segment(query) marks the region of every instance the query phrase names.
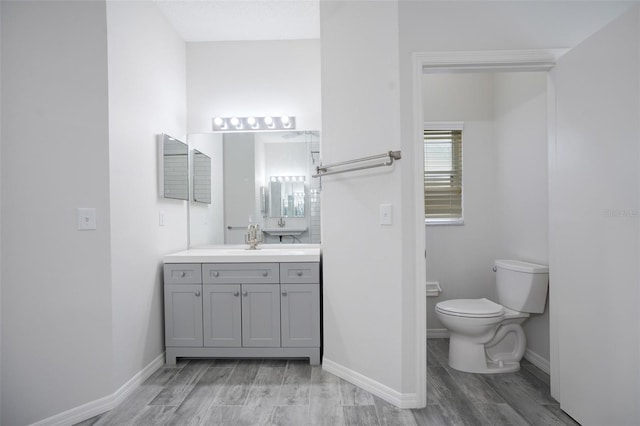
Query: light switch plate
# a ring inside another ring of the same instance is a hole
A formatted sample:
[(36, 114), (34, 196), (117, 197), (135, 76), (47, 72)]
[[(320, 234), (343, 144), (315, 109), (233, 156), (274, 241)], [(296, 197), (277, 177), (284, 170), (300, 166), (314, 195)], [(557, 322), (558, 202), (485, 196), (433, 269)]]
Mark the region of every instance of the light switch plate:
[(77, 208), (77, 226), (78, 230), (97, 230), (96, 213), (96, 208)]
[(379, 209), (379, 213), (380, 217), (379, 220), (381, 225), (392, 225), (393, 220), (392, 215), (392, 204), (381, 204)]

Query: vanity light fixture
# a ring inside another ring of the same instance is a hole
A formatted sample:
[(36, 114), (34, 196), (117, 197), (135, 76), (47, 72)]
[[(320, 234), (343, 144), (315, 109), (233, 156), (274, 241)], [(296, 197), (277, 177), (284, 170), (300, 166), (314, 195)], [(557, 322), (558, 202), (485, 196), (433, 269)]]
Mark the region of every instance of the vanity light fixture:
[(305, 182), (306, 179), (305, 176), (270, 176), (270, 181), (273, 182)]
[(259, 117), (252, 116), (246, 117), (213, 117), (212, 130), (215, 131), (244, 131), (267, 130), (294, 130), (296, 127), (296, 122), (295, 117), (287, 115), (283, 115), (276, 117), (269, 116)]

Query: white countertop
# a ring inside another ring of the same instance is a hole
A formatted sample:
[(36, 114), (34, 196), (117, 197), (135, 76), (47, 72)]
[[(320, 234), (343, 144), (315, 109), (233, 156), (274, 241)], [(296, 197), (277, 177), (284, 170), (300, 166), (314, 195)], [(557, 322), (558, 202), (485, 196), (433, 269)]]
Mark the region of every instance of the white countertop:
[(232, 263), (259, 262), (320, 262), (321, 246), (317, 244), (261, 244), (257, 250), (249, 250), (247, 245), (218, 245), (197, 247), (164, 256), (163, 263), (211, 263), (215, 262)]

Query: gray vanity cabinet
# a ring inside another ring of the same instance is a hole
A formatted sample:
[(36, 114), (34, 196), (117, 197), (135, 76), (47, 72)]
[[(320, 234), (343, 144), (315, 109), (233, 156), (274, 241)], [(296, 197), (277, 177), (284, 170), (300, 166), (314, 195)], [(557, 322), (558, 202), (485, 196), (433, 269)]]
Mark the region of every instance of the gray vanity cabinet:
[(308, 357), (311, 364), (320, 364), (320, 299), (319, 262), (302, 263), (214, 263), (192, 264), (165, 264), (165, 311), (166, 355), (167, 363), (175, 363), (177, 357)]

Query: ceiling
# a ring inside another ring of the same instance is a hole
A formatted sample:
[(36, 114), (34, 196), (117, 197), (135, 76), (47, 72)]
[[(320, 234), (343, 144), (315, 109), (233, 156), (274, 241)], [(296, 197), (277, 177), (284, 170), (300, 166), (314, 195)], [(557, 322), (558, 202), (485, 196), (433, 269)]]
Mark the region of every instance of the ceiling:
[(320, 38), (319, 21), (319, 0), (153, 0), (183, 39), (188, 42), (246, 40), (270, 40), (315, 39)]

